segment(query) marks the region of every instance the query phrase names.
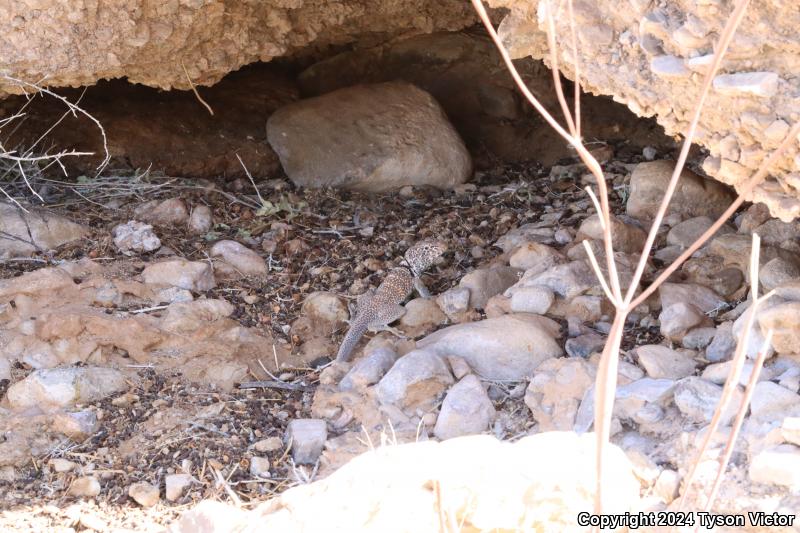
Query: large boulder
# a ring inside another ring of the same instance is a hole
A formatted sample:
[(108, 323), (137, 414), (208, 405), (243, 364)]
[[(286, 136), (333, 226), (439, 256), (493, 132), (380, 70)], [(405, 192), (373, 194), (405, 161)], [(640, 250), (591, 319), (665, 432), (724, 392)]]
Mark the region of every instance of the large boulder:
[(430, 94), (408, 83), (394, 82), (390, 83), (354, 86), (293, 103), (278, 110), (267, 121), (267, 135), (270, 144), (278, 155), (288, 176), (295, 184), (312, 188), (337, 187), (370, 192), (382, 192), (408, 185), (430, 185), (441, 188), (449, 188), (464, 182), (471, 175), (471, 160), (464, 144), (439, 105)]

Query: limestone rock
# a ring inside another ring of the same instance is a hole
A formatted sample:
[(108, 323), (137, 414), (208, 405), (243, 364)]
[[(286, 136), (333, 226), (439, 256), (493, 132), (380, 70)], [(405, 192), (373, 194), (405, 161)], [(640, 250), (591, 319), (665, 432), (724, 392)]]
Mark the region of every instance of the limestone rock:
[(7, 398), (12, 408), (19, 409), (38, 407), (45, 409), (52, 409), (69, 406), (78, 403), (89, 403), (100, 400), (112, 394), (126, 390), (128, 386), (122, 373), (114, 369), (98, 367), (62, 367), (60, 368), (36, 370), (21, 381), (15, 383), (8, 389)]
[(649, 377), (657, 379), (670, 379), (677, 380), (692, 375), (697, 367), (697, 363), (689, 354), (677, 351), (664, 346), (656, 345), (644, 345), (635, 349), (640, 363), (643, 366)]
[(68, 489), (68, 493), (73, 496), (80, 497), (88, 497), (86, 498), (94, 497), (100, 494), (101, 490), (100, 484), (96, 477), (92, 476), (86, 476), (75, 479)]
[(770, 484), (783, 486), (793, 491), (800, 490), (800, 447), (790, 444), (782, 444), (757, 453), (753, 458), (748, 471), (750, 480), (756, 483)]
[(250, 461), (250, 474), (257, 478), (266, 478), (270, 477), (270, 462), (268, 458), (264, 457), (253, 457)]
[[(702, 178), (688, 169), (684, 169), (668, 209), (668, 213), (678, 213), (686, 217), (710, 216), (717, 219), (736, 197), (731, 190), (720, 183)], [(673, 161), (661, 161), (638, 163), (631, 176), (630, 192), (626, 206), (627, 214), (642, 219), (653, 219), (663, 197), (675, 165)]]
[(408, 335), (415, 337), (429, 333), (441, 324), (446, 323), (447, 317), (437, 304), (433, 298), (416, 298), (405, 304), (406, 313), (400, 318), (400, 328)]
[(183, 259), (172, 259), (148, 265), (141, 274), (146, 284), (154, 285), (168, 285), (197, 292), (204, 292), (210, 290), (216, 286), (216, 282), (211, 265), (203, 261), (190, 261)]
[[(671, 245), (677, 245), (683, 248), (688, 248), (692, 244), (706, 231), (712, 226), (715, 220), (707, 216), (699, 216), (688, 219), (673, 226), (667, 234), (667, 243)], [(730, 233), (733, 231), (729, 226), (723, 225), (715, 235), (720, 235)]]
[(453, 377), (444, 359), (432, 351), (423, 349), (410, 352), (399, 359), (379, 382), (376, 387), (377, 398), (382, 405), (395, 405), (403, 409), (412, 409), (421, 408), (425, 410), (430, 409), (454, 381)]
[(87, 409), (75, 412), (60, 412), (55, 415), (53, 420), (52, 429), (57, 432), (64, 434), (75, 442), (80, 442), (94, 434), (98, 426), (97, 414), (94, 411)]
[(169, 226), (174, 226), (185, 223), (189, 218), (189, 214), (185, 203), (180, 198), (172, 198), (161, 201), (155, 200), (146, 203), (137, 208), (134, 212), (136, 218), (156, 225)]
[(554, 265), (565, 261), (565, 256), (550, 246), (536, 242), (525, 242), (516, 248), (509, 258), (509, 263), (511, 267), (520, 269), (526, 271), (536, 269), (541, 272)]
[(542, 228), (533, 223), (529, 223), (518, 227), (511, 230), (501, 237), (495, 242), (495, 246), (501, 248), (503, 252), (508, 253), (529, 242), (548, 244), (553, 244), (553, 230), (550, 228)]
[(547, 287), (539, 286), (522, 287), (514, 291), (510, 301), (510, 310), (513, 312), (523, 312), (539, 314), (544, 314), (549, 310), (553, 303), (555, 298), (553, 291)]
[(730, 359), (733, 355), (736, 347), (736, 340), (733, 334), (733, 322), (722, 322), (717, 328), (713, 339), (706, 349), (706, 356), (709, 361), (714, 362), (718, 362)]
[(47, 251), (82, 238), (88, 234), (88, 229), (65, 218), (48, 211), (29, 208), (27, 214), (16, 206), (0, 201), (0, 259), (5, 259), (10, 257), (29, 256), (40, 250)]
[[(722, 393), (722, 387), (698, 377), (690, 376), (679, 381), (674, 390), (674, 400), (676, 405), (684, 415), (694, 422), (708, 424), (711, 420)], [(742, 392), (738, 390), (733, 393), (732, 399), (722, 417), (722, 424), (728, 424), (734, 417), (741, 402)]]
[(321, 454), (327, 437), (327, 427), (324, 420), (316, 419), (296, 419), (289, 422), (284, 439), (291, 446), (292, 454), (295, 463), (302, 464), (314, 464)]
[(787, 354), (797, 353), (800, 346), (800, 301), (790, 301), (767, 308), (758, 310), (757, 322), (760, 327), (760, 332), (765, 336), (769, 329), (773, 329), (772, 345), (778, 353)]
[(695, 350), (701, 350), (707, 347), (713, 340), (717, 332), (716, 328), (712, 327), (699, 327), (691, 330), (684, 336), (681, 342), (684, 348)]
[(674, 341), (680, 341), (690, 329), (702, 325), (708, 319), (697, 306), (684, 302), (679, 302), (665, 307), (659, 315), (660, 327), (661, 333), (667, 338)]
[(357, 389), (358, 390), (374, 384), (378, 382), (394, 364), (399, 356), (391, 349), (387, 347), (379, 347), (360, 359), (356, 360), (352, 367), (342, 379), (339, 384), (339, 388), (344, 391)]
[(750, 409), (752, 418), (762, 421), (775, 421), (780, 422), (787, 416), (800, 416), (800, 395), (773, 382), (769, 381), (761, 381), (756, 384), (751, 400)]
[(712, 290), (706, 287), (700, 285), (685, 283), (680, 284), (676, 283), (665, 282), (659, 288), (659, 293), (663, 310), (674, 304), (679, 303), (686, 303), (698, 307), (702, 313), (707, 313), (718, 310), (724, 307), (726, 303), (723, 299)]
[[(616, 217), (612, 217), (611, 230), (613, 244), (616, 251), (627, 253), (637, 253), (641, 251), (646, 240), (647, 235), (643, 229), (631, 223), (626, 223)], [(588, 238), (600, 241), (603, 237), (603, 231), (600, 222), (599, 216), (595, 214), (583, 220), (578, 230), (576, 240), (581, 241)]]
[(514, 292), (522, 288), (533, 286), (545, 286), (563, 298), (568, 300), (583, 293), (593, 287), (597, 282), (596, 276), (589, 265), (583, 261), (573, 261), (569, 263), (557, 265), (541, 273), (532, 275), (524, 274), (521, 280), (506, 291), (506, 296), (513, 297)]
[(230, 240), (223, 240), (215, 243), (210, 250), (210, 256), (221, 259), (223, 263), (217, 263), (215, 269), (225, 275), (230, 276), (263, 276), (267, 274), (267, 268), (265, 260), (258, 254), (238, 242)]
[(153, 226), (132, 220), (124, 224), (118, 225), (113, 230), (114, 243), (118, 250), (124, 254), (129, 256), (138, 253), (147, 252), (158, 250), (161, 246), (161, 242), (157, 235), (153, 232)]
[(307, 295), (301, 308), (301, 314), (309, 319), (313, 334), (328, 336), (333, 333), (336, 329), (343, 326), (349, 318), (349, 312), (346, 306), (340, 297), (336, 293), (321, 291), (317, 291)]
[(533, 417), (540, 426), (541, 431), (561, 430), (565, 431), (572, 430), (575, 424), (579, 406), (586, 393), (594, 383), (596, 372), (596, 366), (583, 359), (572, 358), (566, 359), (561, 358), (547, 360), (538, 368), (536, 373), (531, 379), (525, 394), (525, 403), (531, 411)]
[(169, 474), (165, 476), (165, 495), (167, 500), (171, 502), (177, 501), (182, 496), (185, 491), (192, 483), (192, 476), (184, 473), (177, 474)]
[(451, 388), (445, 397), (434, 430), (434, 435), (441, 440), (483, 432), (489, 428), (496, 415), (495, 409), (479, 379), (473, 374), (468, 374)]
[(765, 292), (770, 291), (795, 279), (800, 278), (800, 269), (797, 265), (777, 256), (759, 268), (759, 280)]
[(563, 351), (556, 339), (559, 334), (559, 325), (552, 320), (535, 315), (525, 314), (512, 314), (480, 321), (455, 325), (438, 331), (417, 342), (417, 348), (443, 356), (455, 355), (463, 358), (476, 373), (485, 379), (512, 380), (520, 380), (532, 375), (537, 366), (547, 359), (561, 355)]
[(467, 312), (469, 308), (470, 290), (465, 287), (454, 287), (442, 293), (436, 297), (436, 302), (448, 318), (457, 321), (460, 316)]
[(132, 484), (129, 488), (128, 495), (144, 508), (153, 507), (160, 499), (158, 487), (143, 481)]
[(187, 224), (189, 232), (193, 234), (204, 234), (211, 230), (213, 226), (213, 217), (211, 209), (205, 205), (197, 205), (192, 210)]
[(470, 157), (463, 143), (438, 104), (428, 93), (408, 83), (393, 82), (380, 84), (354, 86), (294, 103), (279, 109), (267, 121), (267, 136), (289, 178), (297, 185), (314, 188), (337, 187), (370, 192), (381, 192), (409, 185), (430, 185), (441, 188), (451, 188), (467, 180), (472, 171)]

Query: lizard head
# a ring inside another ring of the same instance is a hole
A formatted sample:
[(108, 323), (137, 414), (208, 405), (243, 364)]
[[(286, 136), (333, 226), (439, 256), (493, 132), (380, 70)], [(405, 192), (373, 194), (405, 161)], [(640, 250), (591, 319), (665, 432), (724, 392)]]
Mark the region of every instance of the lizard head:
[(446, 244), (442, 241), (434, 239), (426, 239), (416, 243), (407, 250), (404, 257), (405, 263), (415, 276), (419, 276), (435, 263), (437, 258), (443, 254), (447, 249)]

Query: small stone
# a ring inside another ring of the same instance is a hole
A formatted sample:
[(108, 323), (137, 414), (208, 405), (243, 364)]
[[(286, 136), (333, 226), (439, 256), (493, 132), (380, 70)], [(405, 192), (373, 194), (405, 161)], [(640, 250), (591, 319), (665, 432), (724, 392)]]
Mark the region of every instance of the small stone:
[(741, 96), (754, 95), (759, 97), (770, 98), (776, 94), (780, 80), (779, 76), (773, 72), (743, 72), (739, 73), (718, 75), (713, 79), (713, 88), (718, 92), (725, 95), (734, 96)]
[(49, 463), (55, 472), (62, 473), (71, 471), (78, 465), (71, 461), (61, 458), (52, 458)]
[(654, 147), (650, 146), (645, 146), (642, 151), (642, 155), (647, 161), (651, 161), (654, 160), (657, 155), (657, 151)]
[(692, 375), (696, 368), (697, 364), (689, 354), (679, 352), (663, 346), (657, 345), (644, 345), (635, 349), (640, 363), (644, 368), (648, 376), (655, 379), (670, 379), (677, 380)]
[(717, 332), (716, 328), (710, 327), (699, 327), (691, 330), (684, 336), (681, 342), (684, 348), (695, 350), (701, 350), (707, 347), (713, 340)]
[(706, 322), (707, 318), (699, 308), (689, 303), (679, 302), (668, 306), (663, 309), (659, 316), (660, 326), (660, 332), (669, 339), (675, 341), (680, 341), (686, 334), (689, 330)]
[(397, 352), (387, 347), (380, 347), (371, 351), (368, 355), (357, 360), (352, 367), (342, 379), (339, 384), (339, 389), (343, 391), (354, 390), (362, 390), (369, 386), (378, 382), (394, 364), (398, 358)]
[(530, 410), (534, 419), (539, 425), (539, 431), (570, 431), (575, 426), (582, 401), (595, 382), (596, 365), (582, 358), (559, 358), (548, 360), (541, 364), (531, 378), (523, 400)]
[(115, 393), (125, 391), (128, 386), (123, 374), (117, 370), (103, 367), (61, 367), (59, 368), (37, 370), (18, 382), (9, 387), (6, 397), (12, 408), (17, 409), (36, 407), (47, 409), (61, 408), (79, 403), (91, 403), (105, 398)]
[(770, 291), (795, 279), (800, 277), (800, 269), (797, 265), (777, 256), (759, 268), (759, 280), (765, 292)]
[(159, 493), (159, 488), (147, 482), (141, 481), (143, 482), (137, 482), (129, 486), (128, 495), (143, 507), (151, 507), (157, 504), (160, 498)]
[(343, 326), (350, 317), (347, 307), (340, 297), (336, 294), (332, 292), (320, 291), (315, 291), (306, 296), (301, 308), (301, 315), (309, 319), (313, 334), (324, 336), (329, 336), (337, 329)]
[(161, 247), (161, 242), (157, 235), (153, 232), (153, 226), (133, 220), (117, 226), (113, 230), (113, 235), (114, 243), (118, 250), (124, 254), (129, 256), (138, 253), (155, 251)]
[(271, 465), (269, 459), (265, 457), (253, 457), (250, 461), (250, 474), (257, 478), (269, 478), (270, 474), (269, 469)]
[(266, 262), (260, 255), (241, 244), (235, 241), (229, 240), (223, 240), (215, 243), (211, 248), (209, 253), (211, 257), (222, 259), (222, 264), (216, 263), (216, 270), (228, 277), (255, 276), (264, 276), (267, 272)]
[(525, 274), (521, 280), (506, 291), (506, 296), (512, 297), (515, 291), (525, 287), (534, 286), (545, 286), (563, 298), (569, 300), (580, 295), (595, 286), (597, 279), (590, 266), (583, 259), (552, 267), (542, 273), (531, 276)]
[(760, 483), (784, 486), (793, 491), (800, 491), (800, 447), (790, 444), (782, 444), (757, 453), (752, 459), (748, 472), (750, 480), (756, 483)]
[(273, 452), (282, 449), (283, 445), (282, 440), (278, 437), (269, 437), (269, 438), (260, 440), (254, 443), (253, 447), (256, 452), (263, 453)]
[(96, 432), (98, 425), (97, 415), (94, 411), (86, 409), (78, 412), (62, 412), (55, 415), (52, 425), (53, 430), (65, 435), (74, 441), (79, 442), (84, 440), (92, 435)]
[(540, 273), (554, 265), (565, 261), (565, 256), (553, 248), (549, 246), (535, 242), (525, 242), (514, 250), (509, 259), (509, 263), (511, 267), (520, 269), (526, 271), (537, 268)]
[[(768, 206), (762, 203), (753, 203), (742, 215), (738, 225), (738, 230), (740, 233), (751, 234), (760, 226), (772, 218)], [(729, 157), (728, 159), (734, 159)]]
[(441, 356), (427, 350), (414, 350), (399, 359), (378, 383), (375, 390), (379, 402), (384, 405), (395, 405), (402, 409), (412, 410), (417, 409), (428, 410), (433, 407), (443, 393), (454, 381), (453, 377), (448, 366)]
[(775, 383), (768, 381), (761, 381), (756, 384), (754, 389), (750, 405), (751, 417), (761, 421), (781, 421), (788, 415), (800, 415), (800, 395)]
[(606, 337), (595, 333), (587, 333), (567, 340), (565, 344), (565, 349), (570, 357), (588, 358), (593, 353), (602, 351), (606, 342)]
[(736, 347), (736, 341), (732, 329), (733, 323), (729, 321), (720, 324), (716, 329), (715, 334), (713, 339), (706, 349), (706, 358), (712, 362), (718, 362), (727, 360), (731, 358)]
[(442, 440), (460, 436), (480, 433), (487, 430), (496, 417), (496, 412), (494, 407), (478, 377), (473, 374), (469, 374), (451, 388), (444, 400), (434, 428), (434, 435)]
[(188, 229), (191, 234), (204, 234), (211, 230), (213, 226), (213, 218), (211, 209), (205, 205), (199, 205), (194, 207), (188, 221)]
[[(729, 360), (721, 363), (716, 363), (708, 365), (703, 371), (701, 375), (702, 378), (718, 385), (723, 385), (726, 381), (732, 369), (733, 361)], [(743, 366), (740, 376), (739, 383), (742, 386), (746, 386), (749, 382), (754, 366), (753, 361), (746, 361)], [(774, 374), (769, 367), (763, 367), (759, 375), (759, 381), (769, 380)]]
[(773, 330), (772, 345), (777, 352), (783, 354), (796, 354), (800, 345), (800, 301), (790, 301), (758, 311), (757, 322), (763, 337), (769, 330)]
[(436, 302), (442, 310), (449, 318), (453, 319), (461, 314), (466, 312), (469, 308), (470, 290), (464, 287), (454, 287), (442, 293), (436, 297)]
[(670, 504), (679, 495), (680, 481), (680, 476), (675, 470), (667, 469), (663, 469), (659, 475), (656, 481), (653, 489), (654, 493), (662, 499), (666, 504)]
[(440, 308), (433, 298), (415, 298), (405, 305), (406, 312), (400, 319), (400, 327), (406, 335), (415, 337), (429, 333), (447, 321), (447, 317)]
[(785, 417), (781, 426), (781, 433), (784, 439), (788, 442), (796, 445), (800, 445), (800, 416), (796, 417)]
[[(615, 251), (627, 253), (637, 253), (643, 248), (647, 235), (643, 229), (636, 225), (631, 223), (626, 223), (616, 217), (612, 217), (611, 230)], [(576, 238), (577, 242), (586, 239), (593, 239), (597, 241), (602, 241), (604, 232), (598, 215), (592, 215), (584, 220), (579, 227)]]
[(545, 314), (550, 308), (555, 300), (555, 296), (552, 290), (546, 287), (538, 286), (531, 286), (515, 290), (511, 298), (510, 306), (513, 312), (523, 312), (541, 314)]
[(686, 78), (692, 73), (685, 65), (683, 58), (668, 55), (657, 56), (652, 58), (650, 64), (650, 68), (653, 73), (661, 77), (668, 78)]
[(464, 359), (460, 357), (454, 356), (447, 356), (446, 359), (456, 380), (460, 380), (464, 377), (472, 372), (472, 370)]
[(696, 307), (703, 313), (708, 313), (719, 310), (725, 306), (726, 302), (721, 298), (712, 290), (706, 287), (700, 285), (688, 283), (677, 283), (665, 282), (659, 288), (659, 293), (663, 310), (670, 306), (677, 303), (685, 303), (690, 304)]
[(284, 441), (291, 446), (292, 456), (295, 462), (299, 464), (314, 464), (321, 454), (327, 437), (327, 427), (325, 421), (320, 419), (297, 419), (290, 421), (287, 427)]
[(713, 225), (714, 221), (710, 217), (704, 216), (690, 218), (680, 223), (671, 228), (667, 235), (667, 243), (670, 245), (678, 245), (684, 248), (688, 248), (692, 244)]
[(183, 495), (185, 490), (192, 484), (192, 476), (186, 473), (181, 473), (179, 474), (170, 474), (165, 477), (165, 495), (167, 500), (173, 502), (178, 500)]
[(545, 228), (539, 227), (532, 222), (511, 230), (497, 240), (495, 245), (503, 250), (504, 253), (508, 253), (520, 246), (528, 242), (533, 242), (545, 244), (552, 244), (554, 232), (552, 228)]
[(101, 488), (99, 481), (94, 476), (88, 476), (75, 479), (71, 485), (68, 491), (70, 495), (78, 497), (94, 497), (100, 494)]
[[(709, 423), (720, 400), (723, 388), (698, 377), (690, 376), (679, 381), (674, 390), (674, 401), (679, 410), (692, 421), (698, 423)], [(735, 415), (741, 402), (742, 395), (741, 391), (736, 390), (726, 412), (723, 415), (721, 424), (728, 425)]]
[(211, 265), (204, 261), (190, 261), (183, 259), (171, 259), (148, 265), (143, 271), (142, 275), (144, 282), (151, 285), (167, 285), (197, 292), (204, 292), (212, 289), (216, 286), (216, 282)]
[(135, 216), (140, 219), (158, 225), (177, 225), (185, 222), (189, 219), (189, 214), (185, 204), (180, 198), (171, 198), (161, 201), (155, 200), (145, 203), (134, 211)]

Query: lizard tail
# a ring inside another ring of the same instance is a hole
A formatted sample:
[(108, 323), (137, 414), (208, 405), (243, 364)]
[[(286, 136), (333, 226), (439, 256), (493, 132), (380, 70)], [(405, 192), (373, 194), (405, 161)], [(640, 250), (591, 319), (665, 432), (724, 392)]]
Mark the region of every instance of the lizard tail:
[(360, 339), (367, 330), (368, 329), (367, 324), (353, 324), (348, 331), (343, 340), (340, 346), (336, 359), (345, 362), (349, 360), (353, 350), (358, 343)]

